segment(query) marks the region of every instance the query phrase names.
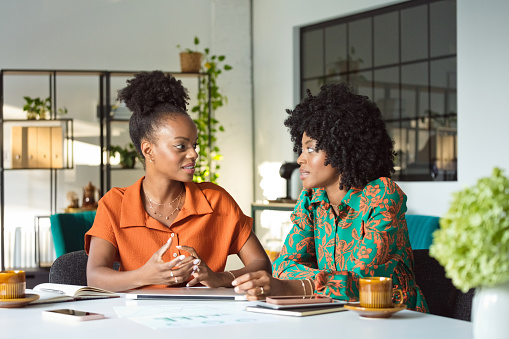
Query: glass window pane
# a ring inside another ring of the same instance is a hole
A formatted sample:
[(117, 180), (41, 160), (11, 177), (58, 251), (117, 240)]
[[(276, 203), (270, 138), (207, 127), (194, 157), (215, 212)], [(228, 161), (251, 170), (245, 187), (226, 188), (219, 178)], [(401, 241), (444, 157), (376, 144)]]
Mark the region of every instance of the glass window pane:
[(346, 24), (341, 24), (339, 25), (332, 26), (325, 29), (325, 52), (326, 74), (329, 75), (339, 74), (341, 69), (341, 60), (346, 60), (347, 54), (347, 46)]
[(456, 58), (448, 58), (446, 59), (438, 60), (430, 62), (430, 71), (431, 91), (433, 96), (431, 101), (432, 105), (431, 110), (440, 114), (457, 113), (457, 101), (456, 97), (457, 87), (457, 81), (456, 76), (457, 72), (456, 67)]
[(430, 4), (430, 56), (433, 57), (454, 54), (456, 54), (456, 5), (456, 1), (452, 0), (448, 0), (444, 1), (439, 1)]
[(305, 98), (307, 95), (307, 89), (309, 89), (313, 95), (315, 95), (319, 93), (320, 89), (324, 84), (324, 80), (322, 79), (314, 79), (312, 80), (304, 81), (301, 90), (301, 98)]
[(401, 50), (402, 62), (410, 61), (427, 58), (428, 54), (427, 13), (427, 8), (426, 4), (421, 6), (401, 10)]
[(309, 31), (302, 33), (302, 73), (303, 71), (302, 77), (307, 78), (321, 76), (323, 73), (324, 68), (323, 61), (324, 60), (323, 55), (324, 49), (323, 32), (322, 28), (317, 30)]
[(428, 99), (429, 101), (428, 84), (428, 63), (426, 62), (407, 65), (401, 67), (401, 81), (403, 104), (402, 118), (414, 118), (414, 125), (420, 125), (422, 120), (423, 119), (427, 119), (429, 108)]
[(349, 40), (349, 50), (348, 48), (350, 63), (350, 70), (361, 69), (372, 67), (372, 36), (371, 17), (366, 19), (357, 20), (350, 23), (348, 28)]
[(382, 69), (374, 71), (374, 91), (373, 100), (381, 110), (383, 118), (386, 120), (400, 119), (400, 107), (399, 84), (399, 67), (392, 67), (390, 68)]
[(374, 66), (380, 66), (398, 63), (399, 61), (399, 42), (398, 23), (399, 21), (398, 12), (390, 13), (374, 16)]
[(357, 72), (349, 75), (349, 83), (352, 87), (356, 89), (359, 94), (367, 96), (371, 99), (373, 95), (372, 80), (372, 71), (367, 71), (365, 72)]

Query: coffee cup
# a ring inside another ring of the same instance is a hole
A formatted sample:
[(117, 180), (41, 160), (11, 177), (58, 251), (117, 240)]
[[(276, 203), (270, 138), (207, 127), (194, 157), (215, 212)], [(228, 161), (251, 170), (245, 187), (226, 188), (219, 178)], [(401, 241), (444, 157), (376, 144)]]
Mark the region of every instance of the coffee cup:
[(0, 271), (0, 299), (17, 299), (25, 297), (26, 279), (25, 272), (20, 270), (8, 270), (4, 271)]
[[(382, 277), (366, 277), (359, 279), (359, 292), (360, 306), (367, 308), (391, 308), (403, 304), (403, 294), (401, 289), (393, 289), (392, 282), (392, 278)], [(393, 303), (393, 296), (395, 293), (399, 294), (399, 303)]]

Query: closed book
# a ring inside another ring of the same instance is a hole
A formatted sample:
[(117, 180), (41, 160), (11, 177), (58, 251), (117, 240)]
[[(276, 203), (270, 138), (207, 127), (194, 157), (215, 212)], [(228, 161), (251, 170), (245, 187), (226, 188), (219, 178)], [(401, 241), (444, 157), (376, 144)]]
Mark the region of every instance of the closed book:
[(247, 306), (246, 311), (259, 313), (263, 313), (280, 315), (301, 317), (328, 313), (344, 311), (345, 310), (344, 305), (327, 305), (329, 306), (309, 307), (298, 307), (292, 308), (276, 309), (259, 306)]

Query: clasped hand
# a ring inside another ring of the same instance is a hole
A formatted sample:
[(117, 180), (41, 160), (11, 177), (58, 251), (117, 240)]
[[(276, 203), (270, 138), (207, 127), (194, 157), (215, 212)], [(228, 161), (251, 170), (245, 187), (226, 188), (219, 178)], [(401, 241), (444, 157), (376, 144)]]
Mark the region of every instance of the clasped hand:
[(186, 286), (193, 286), (199, 283), (209, 287), (217, 287), (221, 286), (221, 280), (219, 275), (211, 270), (201, 259), (193, 247), (185, 246), (175, 246), (179, 249), (188, 252), (190, 256), (181, 255), (168, 262), (164, 262), (162, 258), (171, 246), (173, 238), (170, 238), (159, 250), (155, 252), (151, 258), (141, 269), (148, 271), (143, 274), (147, 277), (152, 277), (147, 285), (165, 285), (169, 286), (178, 285), (187, 282)]

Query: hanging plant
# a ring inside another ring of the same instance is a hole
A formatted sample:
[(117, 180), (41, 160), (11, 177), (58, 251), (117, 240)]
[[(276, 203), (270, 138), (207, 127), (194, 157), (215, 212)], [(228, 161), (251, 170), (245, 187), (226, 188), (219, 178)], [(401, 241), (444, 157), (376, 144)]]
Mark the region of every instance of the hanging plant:
[[(233, 68), (229, 65), (224, 63), (226, 56), (211, 54), (209, 48), (205, 48), (202, 53), (198, 51), (199, 37), (194, 37), (194, 43), (195, 47), (193, 51), (198, 52), (203, 54), (201, 73), (206, 73), (207, 76), (201, 76), (197, 98), (197, 104), (191, 108), (192, 116), (198, 130), (198, 152), (199, 156), (196, 163), (195, 172), (193, 180), (196, 182), (208, 181), (216, 183), (219, 176), (218, 171), (221, 167), (218, 163), (222, 158), (219, 147), (216, 145), (217, 137), (217, 132), (224, 132), (224, 127), (214, 116), (215, 110), (227, 104), (227, 98), (221, 91), (216, 80), (223, 71), (228, 71)], [(209, 95), (211, 100), (209, 106)], [(176, 47), (180, 48), (180, 44)]]

